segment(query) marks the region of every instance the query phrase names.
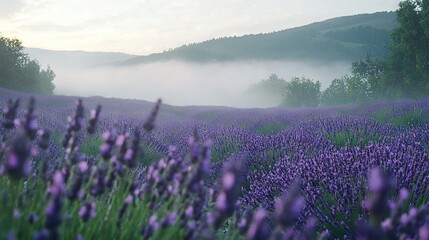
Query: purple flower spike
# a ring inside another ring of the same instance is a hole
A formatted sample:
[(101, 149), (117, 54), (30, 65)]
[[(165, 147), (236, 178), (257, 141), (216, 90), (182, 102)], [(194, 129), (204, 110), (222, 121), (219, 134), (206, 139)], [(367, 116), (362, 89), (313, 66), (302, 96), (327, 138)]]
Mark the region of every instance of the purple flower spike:
[(277, 201), (275, 209), (275, 218), (279, 225), (281, 225), (285, 229), (293, 225), (298, 219), (300, 213), (303, 208), (305, 203), (304, 199), (301, 195), (301, 181), (297, 181), (296, 183), (292, 185), (287, 193), (286, 193)]
[(31, 213), (28, 217), (28, 221), (31, 223), (33, 223), (37, 222), (39, 218), (38, 217), (35, 213)]
[(394, 188), (395, 182), (393, 178), (388, 174), (384, 174), (377, 168), (373, 168), (375, 169), (371, 169), (369, 176), (368, 188), (372, 195), (370, 199), (366, 201), (366, 206), (370, 213), (374, 215), (375, 218), (381, 219), (387, 215), (389, 211), (388, 200), (388, 195), (390, 191)]
[(155, 120), (160, 108), (161, 103), (162, 103), (161, 99), (158, 99), (148, 118), (143, 125), (143, 128), (147, 131), (149, 132), (150, 131), (155, 127), (154, 122), (155, 124)]
[(11, 141), (6, 159), (5, 166), (5, 170), (8, 175), (13, 178), (20, 178), (26, 176), (30, 173), (30, 160), (32, 148), (30, 142), (26, 136), (22, 134), (20, 134)]
[(96, 125), (98, 121), (100, 112), (101, 112), (101, 105), (97, 105), (96, 109), (91, 110), (89, 124), (87, 128), (87, 132), (90, 134), (94, 134), (96, 129)]
[(422, 240), (429, 240), (429, 218), (428, 218), (425, 223), (419, 230), (419, 239)]
[(262, 240), (269, 239), (270, 235), (270, 231), (268, 222), (268, 218), (265, 210), (263, 209), (258, 209), (254, 215), (254, 217), (252, 223), (251, 223), (247, 233), (247, 239), (250, 240)]
[(28, 108), (26, 113), (25, 120), (24, 124), (23, 124), (25, 132), (30, 139), (33, 140), (36, 136), (38, 130), (38, 126), (36, 117), (34, 112), (35, 110), (35, 100), (32, 96), (30, 99)]
[(50, 141), (51, 135), (51, 131), (48, 129), (42, 129), (38, 131), (38, 135), (40, 139), (39, 143), (39, 147), (46, 150), (48, 148)]
[(96, 209), (96, 203), (94, 202), (85, 202), (83, 206), (81, 207), (79, 211), (79, 215), (83, 222), (86, 222), (91, 218), (95, 217), (96, 213), (95, 207)]
[(42, 230), (34, 234), (34, 240), (48, 240), (49, 238), (49, 233), (46, 229), (42, 229)]
[(12, 101), (12, 99), (9, 99), (7, 105), (3, 110), (3, 113), (2, 126), (7, 129), (11, 129), (14, 128), (15, 124), (15, 121), (19, 105), (20, 101), (18, 98), (16, 101)]

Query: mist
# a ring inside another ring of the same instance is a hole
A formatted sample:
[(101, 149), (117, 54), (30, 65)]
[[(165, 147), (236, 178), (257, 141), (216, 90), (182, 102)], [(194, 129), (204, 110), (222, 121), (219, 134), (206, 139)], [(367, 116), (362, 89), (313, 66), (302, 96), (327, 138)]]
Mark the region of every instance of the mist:
[(321, 82), (322, 88), (326, 88), (333, 79), (341, 77), (350, 71), (350, 62), (340, 62), (333, 64), (323, 64), (314, 62), (266, 61), (248, 61), (221, 63), (207, 63), (203, 64), (175, 61), (168, 61), (122, 67), (107, 66), (99, 67), (72, 67), (52, 64), (52, 66), (57, 76), (54, 82), (56, 86), (55, 94), (81, 96), (97, 96), (132, 99), (139, 99), (151, 101), (161, 98), (164, 103), (181, 106), (190, 105), (209, 105), (237, 107), (270, 107), (277, 106), (279, 102), (273, 102), (272, 98), (262, 99), (258, 97), (247, 96), (244, 94), (250, 85), (258, 82), (274, 73), (287, 81), (296, 76), (304, 76)]

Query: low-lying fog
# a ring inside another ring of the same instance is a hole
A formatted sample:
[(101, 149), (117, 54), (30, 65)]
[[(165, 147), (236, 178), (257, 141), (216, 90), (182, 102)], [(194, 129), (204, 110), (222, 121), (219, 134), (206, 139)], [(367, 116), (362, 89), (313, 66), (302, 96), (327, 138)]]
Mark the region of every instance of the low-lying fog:
[(250, 85), (258, 82), (263, 79), (267, 79), (269, 75), (275, 73), (280, 77), (288, 81), (295, 76), (305, 76), (321, 82), (322, 88), (326, 88), (332, 80), (348, 73), (350, 69), (350, 63), (323, 64), (317, 63), (276, 61), (268, 62), (259, 62), (255, 61), (220, 63), (209, 63), (201, 64), (172, 61), (122, 67), (72, 67), (51, 65), (57, 76), (54, 82), (56, 86), (55, 93), (63, 95), (92, 96), (99, 96), (121, 98), (142, 99), (154, 102), (157, 98), (162, 98), (164, 103), (175, 105), (220, 105), (236, 107), (271, 107), (279, 104), (268, 99), (254, 99), (244, 94)]

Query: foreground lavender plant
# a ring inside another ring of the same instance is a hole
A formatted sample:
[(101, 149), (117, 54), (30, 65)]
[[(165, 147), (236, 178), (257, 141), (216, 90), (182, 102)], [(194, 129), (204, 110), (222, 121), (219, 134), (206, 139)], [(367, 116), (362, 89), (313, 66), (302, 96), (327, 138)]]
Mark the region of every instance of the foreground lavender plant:
[(3, 113), (2, 126), (7, 129), (12, 129), (14, 126), (17, 113), (20, 101), (19, 99), (18, 99), (14, 101), (11, 99), (9, 99), (7, 103), (7, 106), (3, 109)]
[[(152, 131), (160, 102), (154, 107), (147, 121), (139, 128), (134, 128), (119, 117), (106, 114), (107, 119), (99, 120), (100, 108), (93, 109), (88, 121), (84, 121), (83, 101), (78, 101), (74, 113), (69, 119), (65, 140), (65, 151), (56, 145), (62, 124), (52, 124), (43, 119), (47, 111), (38, 110), (41, 126), (55, 127), (52, 131), (37, 129), (37, 124), (30, 124), (35, 117), (34, 102), (30, 102), (29, 108), (20, 120), (16, 107), (12, 128), (6, 128), (2, 123), (0, 153), (4, 175), (0, 177), (0, 186), (7, 186), (0, 192), (1, 210), (7, 213), (0, 229), (0, 238), (6, 238), (7, 232), (17, 239), (77, 239), (107, 238), (124, 239), (146, 238), (157, 239), (213, 239), (217, 238), (244, 239), (357, 239), (424, 239), (428, 237), (427, 170), (429, 165), (427, 153), (429, 126), (417, 125), (405, 130), (381, 125), (370, 120), (356, 117), (323, 117), (319, 111), (315, 119), (302, 114), (292, 120), (280, 116), (294, 114), (290, 112), (246, 111), (233, 110), (241, 114), (226, 114), (222, 111), (214, 112), (224, 117), (216, 117), (213, 125), (197, 120), (200, 112), (185, 112), (186, 121), (163, 119), (163, 124), (157, 124), (158, 131)], [(246, 131), (237, 129), (234, 125), (251, 123), (258, 127), (265, 122), (279, 119), (289, 123), (297, 121), (290, 129), (268, 136), (257, 135), (251, 125)], [(363, 137), (375, 134), (388, 136), (375, 142), (357, 140), (358, 145), (352, 146), (350, 141), (344, 146), (336, 146), (334, 140), (326, 135), (340, 136), (342, 131), (359, 131)], [(167, 150), (161, 159), (141, 160), (150, 156), (154, 146)], [(83, 143), (94, 144), (95, 149), (100, 148), (100, 155), (90, 156)], [(37, 173), (40, 159), (52, 174), (29, 174), (31, 170)], [(46, 181), (38, 176), (49, 178), (47, 198), (40, 194), (46, 187)], [(102, 139), (96, 136), (98, 124), (101, 132), (105, 132)], [(187, 143), (186, 138), (193, 130), (196, 131)], [(121, 108), (117, 115), (123, 116)], [(10, 110), (16, 105), (12, 101)], [(36, 129), (38, 139), (33, 135)], [(136, 225), (142, 231), (135, 231)], [(178, 145), (169, 147), (172, 142)], [(85, 134), (92, 135), (85, 139)]]
[(30, 160), (32, 147), (30, 142), (27, 137), (27, 136), (22, 133), (12, 139), (7, 153), (5, 165), (5, 170), (8, 175), (13, 178), (17, 179), (29, 175), (31, 171), (30, 166)]
[(27, 136), (32, 140), (35, 138), (38, 130), (38, 125), (35, 113), (35, 100), (32, 96), (30, 99), (28, 108), (26, 114), (25, 119), (22, 125), (24, 126), (24, 130)]
[[(65, 180), (63, 174), (60, 172), (56, 172), (53, 176), (51, 185), (48, 190), (48, 195), (49, 193), (51, 199), (45, 211), (46, 216), (45, 217), (45, 227), (48, 237), (47, 239), (51, 239), (53, 240), (60, 239), (59, 227), (62, 222), (62, 216), (61, 212), (64, 204), (63, 201), (63, 197), (65, 189)], [(44, 230), (41, 231), (40, 234), (44, 234)]]

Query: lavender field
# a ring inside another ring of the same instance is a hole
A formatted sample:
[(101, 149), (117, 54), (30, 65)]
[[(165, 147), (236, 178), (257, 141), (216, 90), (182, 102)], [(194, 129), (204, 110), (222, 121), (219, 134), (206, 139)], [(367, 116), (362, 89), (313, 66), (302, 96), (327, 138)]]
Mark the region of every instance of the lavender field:
[(29, 95), (0, 88), (1, 125), (0, 160), (0, 239), (7, 239), (429, 239), (429, 99), (414, 101), (391, 101), (336, 107), (298, 109), (284, 108), (256, 109), (240, 109), (221, 107), (179, 107), (134, 100), (125, 100), (96, 97), (84, 98), (34, 95), (34, 101)]

